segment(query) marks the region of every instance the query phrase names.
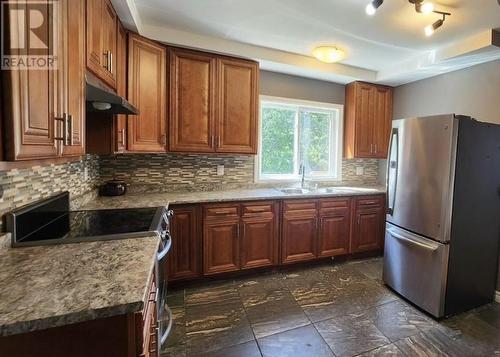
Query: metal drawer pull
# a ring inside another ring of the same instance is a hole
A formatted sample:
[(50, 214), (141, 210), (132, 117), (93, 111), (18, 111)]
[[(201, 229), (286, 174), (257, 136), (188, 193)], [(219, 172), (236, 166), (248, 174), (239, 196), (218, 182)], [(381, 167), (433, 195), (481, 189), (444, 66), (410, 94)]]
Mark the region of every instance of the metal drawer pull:
[(214, 214), (218, 215), (222, 215), (231, 214), (234, 212), (228, 211), (215, 211)]
[(388, 229), (389, 233), (395, 238), (401, 241), (416, 245), (422, 248), (432, 251), (436, 251), (439, 247), (437, 244), (435, 245), (428, 244), (416, 241), (398, 234), (393, 231), (394, 230)]

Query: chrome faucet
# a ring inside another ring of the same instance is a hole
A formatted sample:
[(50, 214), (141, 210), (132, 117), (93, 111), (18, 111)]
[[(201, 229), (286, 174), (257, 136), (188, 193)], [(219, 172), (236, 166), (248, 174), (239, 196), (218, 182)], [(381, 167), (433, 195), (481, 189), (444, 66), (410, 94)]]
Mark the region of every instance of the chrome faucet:
[(299, 174), (301, 174), (301, 188), (304, 189), (305, 183), (305, 165), (302, 163), (301, 162), (299, 169)]

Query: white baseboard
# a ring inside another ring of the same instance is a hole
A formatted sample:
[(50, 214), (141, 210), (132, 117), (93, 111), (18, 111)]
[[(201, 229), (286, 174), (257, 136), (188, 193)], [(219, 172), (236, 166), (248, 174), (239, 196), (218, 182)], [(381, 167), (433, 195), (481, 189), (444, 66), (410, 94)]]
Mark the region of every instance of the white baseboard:
[(498, 303), (500, 303), (500, 291), (496, 291), (495, 294), (495, 301)]

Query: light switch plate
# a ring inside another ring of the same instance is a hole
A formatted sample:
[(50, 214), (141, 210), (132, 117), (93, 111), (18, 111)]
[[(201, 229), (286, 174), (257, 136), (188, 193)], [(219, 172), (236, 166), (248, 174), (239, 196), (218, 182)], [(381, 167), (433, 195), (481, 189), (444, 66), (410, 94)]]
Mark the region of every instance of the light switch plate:
[(356, 175), (358, 175), (359, 176), (364, 174), (364, 168), (361, 166), (356, 166)]
[(224, 174), (224, 165), (217, 165), (217, 176), (223, 176)]

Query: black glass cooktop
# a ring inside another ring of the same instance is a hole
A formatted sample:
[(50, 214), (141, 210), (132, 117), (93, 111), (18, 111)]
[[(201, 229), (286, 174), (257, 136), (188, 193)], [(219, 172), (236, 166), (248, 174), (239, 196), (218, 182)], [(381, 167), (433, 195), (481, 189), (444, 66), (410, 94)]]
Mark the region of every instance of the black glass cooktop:
[(154, 232), (167, 227), (161, 227), (160, 224), (164, 208), (148, 208), (89, 210), (70, 211), (66, 195), (49, 199), (44, 203), (29, 207), (11, 213), (7, 216), (8, 230), (13, 233), (13, 246), (51, 244), (126, 238), (142, 235), (147, 232)]

